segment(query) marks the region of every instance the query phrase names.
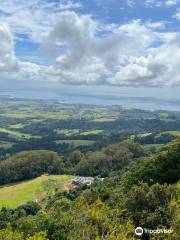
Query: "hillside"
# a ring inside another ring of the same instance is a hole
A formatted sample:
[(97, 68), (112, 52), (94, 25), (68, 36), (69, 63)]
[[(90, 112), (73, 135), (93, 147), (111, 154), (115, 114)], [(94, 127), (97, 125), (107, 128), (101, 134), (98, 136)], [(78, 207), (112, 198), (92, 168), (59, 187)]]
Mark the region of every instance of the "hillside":
[(56, 174), (63, 173), (63, 162), (61, 157), (56, 153), (52, 151), (42, 150), (35, 150), (33, 151), (27, 151), (21, 152), (3, 161), (0, 161), (0, 185), (9, 183), (13, 182), (17, 182), (34, 178), (46, 173), (52, 174)]
[[(170, 235), (163, 233), (159, 235), (153, 234), (151, 236), (144, 234), (141, 239), (160, 240), (179, 240), (179, 235), (180, 207), (179, 200), (180, 186), (179, 182), (180, 176), (180, 141), (173, 142), (167, 145), (157, 153), (152, 154), (142, 152), (142, 146), (129, 141), (121, 143), (110, 145), (99, 152), (89, 153), (89, 155), (83, 155), (79, 152), (76, 152), (67, 159), (69, 163), (83, 166), (83, 170), (89, 171), (94, 170), (93, 174), (104, 174), (109, 165), (109, 176), (102, 179), (95, 178), (94, 183), (90, 186), (84, 186), (67, 191), (63, 191), (63, 184), (70, 180), (72, 176), (42, 176), (33, 180), (10, 186), (5, 186), (0, 189), (0, 195), (1, 207), (5, 201), (15, 208), (1, 208), (0, 214), (0, 240), (8, 239), (14, 240), (13, 235), (26, 236), (17, 238), (16, 240), (28, 239), (27, 237), (37, 234), (45, 234), (43, 240), (72, 240), (101, 239), (105, 235), (110, 240), (118, 239), (135, 240), (137, 239), (134, 233), (137, 226), (150, 229), (162, 229), (173, 230)], [(48, 197), (38, 203), (36, 200), (41, 200), (43, 194), (48, 194)], [(81, 157), (81, 161), (77, 164), (76, 160)], [(31, 200), (35, 200), (35, 202), (24, 203)]]

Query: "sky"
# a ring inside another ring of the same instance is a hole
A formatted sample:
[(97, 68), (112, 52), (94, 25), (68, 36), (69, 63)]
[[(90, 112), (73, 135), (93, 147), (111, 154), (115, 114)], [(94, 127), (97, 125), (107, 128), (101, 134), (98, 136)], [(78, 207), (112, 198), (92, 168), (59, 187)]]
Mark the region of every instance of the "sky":
[(12, 85), (19, 81), (30, 83), (36, 86), (36, 83), (48, 84), (93, 85), (109, 85), (113, 86), (137, 88), (175, 88), (180, 86), (180, 0), (76, 0), (0, 0), (0, 89), (6, 81)]

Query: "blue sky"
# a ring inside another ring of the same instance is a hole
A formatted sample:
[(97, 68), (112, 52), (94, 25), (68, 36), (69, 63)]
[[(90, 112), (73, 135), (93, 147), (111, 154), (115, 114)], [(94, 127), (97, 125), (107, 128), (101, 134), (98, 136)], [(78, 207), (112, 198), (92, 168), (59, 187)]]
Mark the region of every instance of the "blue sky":
[(176, 87), (180, 85), (180, 0), (78, 0), (28, 0), (0, 0), (0, 80), (13, 82), (18, 81), (35, 82), (53, 82), (66, 84), (105, 85), (110, 85), (132, 87)]
[(137, 0), (133, 1), (119, 0), (110, 0), (98, 1), (94, 0), (90, 1), (88, 0), (84, 0), (83, 2), (82, 0), (84, 7), (84, 11), (82, 8), (82, 12), (91, 13), (104, 20), (104, 21), (118, 23), (123, 23), (127, 21), (131, 21), (133, 19), (141, 19), (144, 21), (150, 20), (155, 21), (167, 21), (174, 22), (175, 26), (175, 27), (179, 25), (178, 24), (176, 20), (171, 17), (176, 13), (178, 6), (178, 2), (176, 4), (168, 5), (164, 3), (169, 1), (158, 1), (163, 3), (161, 4), (163, 5), (157, 6), (157, 0), (148, 3), (148, 1)]

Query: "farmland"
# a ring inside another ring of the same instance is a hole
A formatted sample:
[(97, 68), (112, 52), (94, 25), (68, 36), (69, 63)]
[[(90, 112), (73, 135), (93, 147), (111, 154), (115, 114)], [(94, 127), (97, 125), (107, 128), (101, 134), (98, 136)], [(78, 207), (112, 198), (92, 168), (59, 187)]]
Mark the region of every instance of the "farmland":
[(60, 192), (64, 190), (64, 185), (65, 183), (70, 181), (73, 177), (74, 176), (61, 175), (63, 176), (53, 175), (44, 175), (39, 177), (32, 180), (21, 182), (21, 183), (6, 185), (0, 188), (0, 208), (5, 207), (9, 207), (14, 208), (25, 203), (29, 201), (40, 201), (44, 198), (49, 194), (52, 194), (57, 188)]
[[(66, 154), (80, 148), (81, 151), (95, 150), (107, 144), (126, 139), (131, 139), (132, 136), (143, 137), (149, 133), (156, 133), (156, 135), (165, 132), (178, 138), (180, 129), (180, 117), (178, 112), (156, 111), (149, 111), (134, 109), (124, 109), (119, 106), (103, 106), (76, 104), (74, 105), (61, 103), (56, 100), (40, 100), (37, 102), (36, 100), (16, 99), (2, 98), (0, 102), (0, 158), (3, 158), (8, 155), (11, 155), (19, 151), (30, 150), (46, 149), (55, 151), (61, 154)], [(151, 144), (154, 142), (149, 142), (147, 143)]]

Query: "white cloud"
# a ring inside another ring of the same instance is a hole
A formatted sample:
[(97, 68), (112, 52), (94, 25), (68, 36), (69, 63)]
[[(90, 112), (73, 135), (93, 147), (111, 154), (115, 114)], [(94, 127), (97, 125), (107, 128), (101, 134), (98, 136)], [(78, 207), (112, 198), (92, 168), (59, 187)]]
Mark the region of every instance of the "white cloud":
[(179, 1), (180, 0), (168, 0), (165, 2), (166, 6), (170, 6), (177, 5)]
[(8, 27), (4, 24), (0, 23), (0, 38), (1, 42), (0, 47), (0, 77), (3, 79), (19, 79), (24, 80), (22, 79), (28, 80), (32, 80), (32, 79), (36, 80), (40, 80), (40, 78), (45, 78), (45, 75), (46, 67), (40, 66), (39, 65), (28, 62), (23, 62), (18, 59), (15, 55), (14, 50), (14, 44), (13, 37)]
[(177, 9), (176, 13), (173, 15), (173, 19), (174, 18), (178, 20), (180, 20), (180, 9)]
[(72, 9), (70, 10), (74, 9), (78, 9), (83, 7), (81, 3), (77, 2), (69, 1), (64, 1), (61, 3), (60, 1), (59, 6), (60, 10), (69, 10)]
[(30, 39), (35, 42), (41, 43), (44, 42), (44, 39), (51, 28), (57, 21), (59, 15), (62, 11), (70, 9), (77, 9), (83, 6), (78, 2), (62, 0), (58, 1), (38, 0), (31, 0), (27, 1), (17, 0), (1, 0), (0, 7), (0, 11), (4, 13), (3, 15), (0, 15), (0, 21), (4, 22), (10, 26), (14, 34), (21, 34), (18, 37), (26, 35)]
[(59, 81), (72, 82), (72, 81), (83, 82), (105, 82), (108, 77), (115, 74), (114, 66), (121, 64), (126, 64), (127, 60), (130, 56), (141, 56), (148, 47), (154, 42), (157, 37), (150, 28), (146, 27), (138, 20), (112, 29), (110, 33), (103, 35), (103, 28), (88, 15), (80, 16), (72, 12), (64, 12), (59, 17), (59, 21), (49, 36), (49, 41), (60, 46), (63, 50), (62, 54), (57, 58), (55, 64), (49, 68), (49, 73), (56, 75), (59, 75)]
[(159, 29), (163, 30), (161, 29), (165, 29), (166, 23), (166, 21), (161, 21), (155, 22), (149, 21), (151, 22), (147, 22), (146, 25), (148, 27), (151, 29), (157, 30)]
[[(2, 0), (0, 10), (7, 14), (0, 17), (0, 20), (8, 23), (12, 32), (11, 34), (8, 27), (2, 24), (0, 26), (0, 39), (2, 40), (0, 46), (0, 76), (4, 78), (34, 81), (38, 80), (47, 81), (57, 81), (66, 83), (97, 84), (114, 84), (130, 86), (151, 86), (180, 85), (180, 38), (178, 33), (174, 32), (169, 33), (164, 31), (165, 22), (149, 22), (143, 23), (139, 20), (134, 20), (124, 24), (107, 24), (99, 22), (90, 15), (80, 15), (72, 11), (62, 11), (62, 6), (56, 3), (45, 1), (29, 0), (28, 2), (17, 0), (12, 0), (11, 5), (9, 0)], [(15, 58), (13, 36), (17, 39), (18, 34), (23, 34), (36, 43), (40, 43), (44, 52), (47, 51), (51, 58), (51, 66), (43, 66)], [(69, 9), (72, 2), (68, 1), (66, 3)]]
[(132, 8), (133, 6), (134, 8), (135, 2), (134, 0), (127, 0), (127, 5)]
[(7, 23), (11, 28), (14, 34), (20, 34), (27, 35), (27, 37), (36, 41), (40, 41), (41, 37), (45, 33), (44, 28), (45, 30), (45, 24), (47, 29), (49, 28), (49, 18), (52, 16), (48, 16), (48, 10), (50, 6), (47, 3), (45, 4), (40, 5), (40, 1), (31, 0), (29, 1), (13, 0), (11, 1), (1, 0), (0, 9), (0, 11), (4, 12), (6, 14), (1, 15), (0, 18), (1, 21)]
[[(102, 34), (102, 27), (89, 16), (79, 16), (72, 12), (66, 12), (61, 14), (59, 21), (49, 36), (49, 40), (59, 45), (63, 50), (62, 54), (57, 58), (55, 63), (48, 68), (48, 73), (54, 75), (60, 81), (68, 83), (103, 83), (123, 85), (134, 86), (152, 86), (175, 85), (180, 84), (180, 70), (178, 62), (180, 62), (179, 47), (178, 43), (179, 39), (177, 33), (161, 33), (156, 30), (163, 27), (163, 23), (152, 23), (142, 24), (140, 20), (133, 21), (124, 25), (113, 27), (111, 32), (107, 34)], [(173, 54), (173, 61), (172, 59), (170, 54)]]
[(8, 28), (8, 27), (3, 24), (0, 23), (0, 41), (1, 39), (0, 48), (0, 72), (6, 72), (16, 70), (18, 66), (17, 67), (17, 62), (14, 53), (14, 45), (12, 36)]
[(145, 3), (146, 6), (149, 7), (162, 7), (163, 5), (163, 1), (161, 0), (146, 0)]
[(119, 69), (113, 77), (108, 80), (116, 84), (130, 85), (143, 86), (175, 86), (180, 85), (180, 35), (176, 34), (173, 39), (169, 41), (169, 37), (167, 38), (167, 42), (162, 45), (158, 48), (156, 48), (149, 50), (146, 57), (140, 57), (130, 58), (128, 64), (124, 66), (120, 66)]
[(178, 0), (146, 0), (145, 3), (146, 6), (149, 7), (164, 7), (162, 6), (166, 7), (169, 7), (177, 5), (180, 1)]

